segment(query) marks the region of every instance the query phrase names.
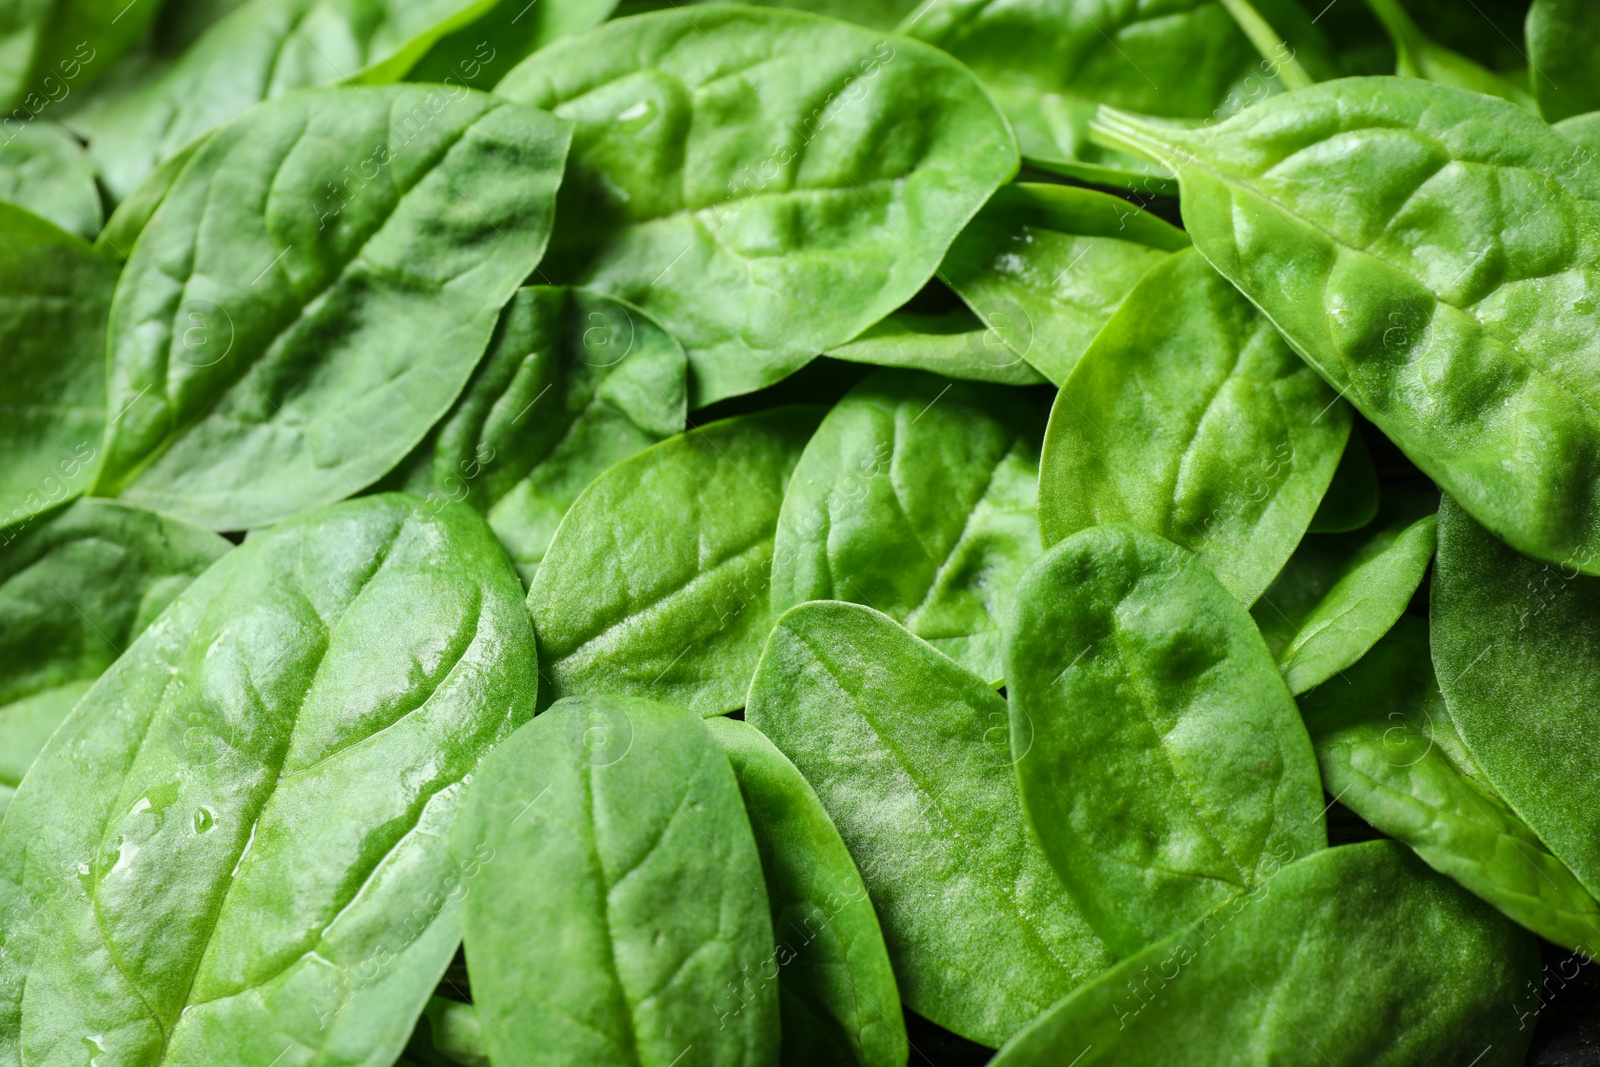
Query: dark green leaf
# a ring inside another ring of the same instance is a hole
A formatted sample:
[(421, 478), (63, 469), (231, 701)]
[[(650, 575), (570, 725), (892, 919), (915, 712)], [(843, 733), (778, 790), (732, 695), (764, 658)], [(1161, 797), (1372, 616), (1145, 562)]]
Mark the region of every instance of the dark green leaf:
[(1507, 100), (1530, 111), (1538, 112), (1534, 98), (1525, 85), (1504, 78), (1466, 57), (1431, 40), (1408, 15), (1399, 0), (1367, 0), (1369, 6), (1384, 25), (1394, 44), (1397, 56), (1396, 73)]
[(487, 91), (491, 89), (522, 60), (557, 39), (586, 31), (609, 18), (616, 6), (617, 0), (498, 0), (487, 14), (439, 39), (405, 76), (408, 81), (459, 85)]
[(1377, 515), (1380, 494), (1378, 479), (1370, 451), (1361, 433), (1353, 429), (1328, 488), (1308, 529), (1309, 533), (1342, 533), (1366, 527)]
[(0, 110), (11, 111), (11, 119), (36, 114), (100, 78), (118, 57), (136, 45), (161, 7), (155, 2), (131, 3), (127, 0), (13, 0), (0, 9)]
[(1555, 122), (1600, 109), (1600, 70), (1596, 67), (1600, 53), (1600, 12), (1590, 0), (1534, 0), (1526, 18), (1526, 39), (1531, 87), (1540, 112), (1547, 121)]

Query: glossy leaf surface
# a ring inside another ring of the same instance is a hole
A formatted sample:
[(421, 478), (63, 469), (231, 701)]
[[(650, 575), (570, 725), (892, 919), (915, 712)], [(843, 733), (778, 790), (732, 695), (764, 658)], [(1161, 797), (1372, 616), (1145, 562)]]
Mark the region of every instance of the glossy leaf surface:
[(1326, 789), (1373, 826), (1414, 849), (1431, 867), (1452, 878), (1515, 921), (1553, 942), (1593, 955), (1600, 946), (1600, 903), (1491, 787), (1461, 741), (1433, 674), (1425, 622), (1406, 617), (1340, 680), (1302, 698), (1301, 705), (1314, 742)]
[(1600, 52), (1600, 12), (1583, 0), (1534, 0), (1528, 11), (1526, 26), (1530, 84), (1540, 112), (1546, 120), (1553, 123), (1600, 109), (1600, 71), (1596, 70), (1596, 57)]
[(1261, 308), (1308, 361), (1466, 510), (1522, 551), (1554, 562), (1575, 556), (1600, 571), (1600, 327), (1588, 307), (1600, 294), (1600, 168), (1579, 165), (1578, 148), (1534, 117), (1503, 101), (1410, 79), (1365, 78), (1328, 83), (1268, 100), (1201, 134), (1165, 128), (1122, 114), (1103, 114), (1105, 133), (1179, 168), (1186, 228), (1202, 254)]
[(1175, 254), (1146, 274), (1091, 345), (1057, 396), (1044, 445), (1040, 481), (1040, 525), (1047, 545), (1099, 523), (1127, 522), (1155, 532), (1196, 553), (1242, 603), (1252, 603), (1279, 572), (1310, 523), (1339, 462), (1350, 428), (1350, 411), (1290, 349), (1272, 325), (1195, 252)]
[(1083, 189), (1055, 185), (1015, 184), (1002, 187), (952, 245), (941, 267), (940, 276), (986, 322), (999, 331), (1009, 349), (1058, 384), (1065, 380), (1085, 349), (1141, 277), (1172, 252), (1189, 246), (1182, 232), (1120, 198)]
[(565, 516), (534, 578), (526, 601), (540, 637), (540, 664), (553, 698), (600, 692), (623, 692), (669, 700), (709, 715), (740, 708), (772, 621), (769, 586), (774, 540), (785, 486), (822, 413), (814, 407), (787, 407), (713, 423), (668, 440), (610, 468), (584, 491)]
[(867, 890), (847, 848), (813, 790), (797, 768), (754, 726), (727, 717), (712, 717), (705, 723), (732, 763), (759, 851), (772, 915), (782, 1023), (781, 1063), (794, 1067), (822, 1064), (856, 1064), (862, 1067), (904, 1067), (909, 1053), (898, 989), (879, 923)]
[(857, 605), (823, 601), (794, 608), (778, 620), (752, 685), (746, 715), (806, 775), (850, 850), (875, 905), (906, 1006), (969, 1039), (996, 1046), (1055, 1001), (1109, 965), (1113, 957), (1069, 899), (1024, 819), (1008, 748), (1006, 703), (987, 684), (881, 614)]
[(1062, 880), (1091, 924), (1118, 956), (1130, 956), (1240, 893), (1254, 892), (1280, 866), (1327, 846), (1316, 762), (1297, 710), (1248, 614), (1195, 557), (1158, 536), (1129, 526), (1084, 530), (1055, 546), (1023, 577), (1006, 630), (1006, 673), (1013, 752), (1027, 816)]
[(60, 125), (44, 120), (31, 122), (14, 130), (6, 129), (6, 138), (0, 142), (0, 199), (28, 210), (68, 232), (93, 241), (103, 221), (103, 209), (93, 167), (81, 145)]
[(942, 314), (922, 314), (903, 310), (893, 313), (847, 343), (824, 353), (832, 358), (871, 365), (928, 371), (949, 378), (1020, 386), (1042, 384), (1048, 380), (1004, 343), (1012, 321), (996, 315), (987, 325), (964, 307)]
[(397, 464), (448, 409), (485, 351), (500, 311), (539, 258), (547, 238), (569, 133), (566, 124), (527, 108), (473, 92), (414, 129), (404, 123), (425, 110), (430, 88), (396, 87), (316, 90), (264, 104), (210, 140), (183, 171), (133, 250), (112, 308), (110, 404), (123, 415), (109, 433), (97, 490), (220, 529), (252, 528), (354, 494)]
[(773, 552), (771, 603), (775, 614), (808, 600), (841, 600), (864, 604), (889, 615), (912, 632), (988, 681), (1000, 680), (1000, 623), (1019, 577), (1040, 552), (1036, 503), (1038, 444), (1044, 429), (1043, 407), (1005, 387), (953, 382), (915, 372), (883, 370), (859, 383), (826, 417), (806, 448), (784, 498)]
[(652, 701), (610, 695), (562, 700), (512, 736), (483, 762), (451, 840), (451, 852), (467, 881), (464, 907), (465, 943), (474, 1001), (483, 1014), (491, 1059), (497, 1063), (593, 1064), (605, 1067), (665, 1067), (690, 1061), (715, 1067), (755, 1067), (777, 1061), (778, 992), (766, 973), (775, 953), (760, 859), (729, 760), (694, 713)]
[(495, 91), (574, 120), (577, 130), (546, 274), (549, 280), (599, 288), (641, 307), (684, 345), (692, 365), (691, 408), (760, 388), (787, 376), (821, 352), (848, 341), (904, 303), (931, 277), (954, 237), (1017, 165), (1015, 144), (1006, 123), (972, 75), (937, 50), (849, 25), (789, 11), (711, 5), (624, 18), (545, 48), (508, 75)]
[(388, 1064), (398, 1055), (458, 943), (461, 876), (446, 853), (463, 783), (488, 748), (532, 714), (535, 702), (534, 640), (514, 573), (481, 518), (457, 504), (434, 509), (407, 495), (385, 494), (317, 511), (250, 539), (191, 584), (94, 685), (30, 769), (0, 829), (0, 1058), (9, 1063), (71, 1061), (94, 1034), (97, 1054), (124, 1063), (200, 1064)]
[(991, 1062), (996, 1067), (1060, 1065), (1125, 1064), (1219, 1067), (1244, 1063), (1307, 1067), (1357, 1063), (1385, 1067), (1454, 1062), (1513, 1067), (1521, 1064), (1533, 1027), (1517, 1030), (1519, 1004), (1540, 970), (1534, 942), (1456, 886), (1437, 876), (1393, 842), (1369, 842), (1324, 851), (1285, 867), (1257, 893), (1226, 904), (1193, 928), (1151, 946), (1058, 1005), (1022, 1033)]

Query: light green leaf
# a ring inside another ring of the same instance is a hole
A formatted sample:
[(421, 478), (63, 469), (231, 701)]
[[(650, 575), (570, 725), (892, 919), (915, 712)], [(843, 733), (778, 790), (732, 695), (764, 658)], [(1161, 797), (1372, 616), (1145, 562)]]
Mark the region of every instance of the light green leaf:
[(25, 208), (70, 233), (93, 241), (104, 217), (93, 165), (77, 140), (60, 125), (46, 120), (29, 122), (14, 131), (6, 129), (6, 139), (0, 142), (0, 200)]
[(929, 371), (948, 378), (1019, 386), (1044, 384), (1047, 379), (1003, 343), (1010, 321), (1000, 316), (993, 317), (987, 325), (964, 306), (949, 312), (930, 315), (902, 310), (893, 313), (847, 343), (824, 353), (832, 358), (871, 365)]

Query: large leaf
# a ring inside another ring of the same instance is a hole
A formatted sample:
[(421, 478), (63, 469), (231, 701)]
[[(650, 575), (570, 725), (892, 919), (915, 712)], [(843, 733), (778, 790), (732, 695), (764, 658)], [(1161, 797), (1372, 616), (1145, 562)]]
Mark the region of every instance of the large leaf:
[(939, 274), (990, 327), (1005, 325), (1003, 336), (1009, 349), (1058, 384), (1065, 380), (1085, 349), (1141, 277), (1170, 253), (1189, 246), (1183, 232), (1118, 197), (1060, 185), (1016, 184), (1003, 186), (950, 247)]
[(1196, 552), (1240, 602), (1251, 604), (1277, 575), (1310, 523), (1339, 463), (1351, 426), (1351, 411), (1290, 350), (1274, 327), (1194, 252), (1185, 250), (1157, 265), (1136, 286), (1084, 354), (1056, 398), (1044, 444), (1040, 475), (1040, 525), (1047, 545), (1093, 525), (1117, 522), (1136, 524)]
[(1003, 386), (951, 382), (912, 371), (882, 371), (862, 381), (831, 411), (808, 444), (784, 498), (773, 556), (771, 603), (775, 614), (808, 600), (841, 600), (864, 604), (893, 617), (913, 633), (991, 682), (1000, 679), (1000, 624), (1019, 576), (1039, 554), (1036, 496), (1039, 441), (1043, 434), (1043, 408)]
[(519, 731), (485, 760), (451, 836), (451, 851), (466, 882), (464, 927), (473, 998), (485, 1021), (490, 1057), (499, 1064), (544, 1063), (661, 1067), (692, 1062), (710, 1067), (766, 1067), (777, 1060), (779, 995), (770, 973), (775, 957), (760, 858), (729, 761), (697, 716), (682, 709), (635, 698), (604, 696), (563, 699)]
[(0, 111), (10, 112), (13, 119), (40, 112), (50, 104), (61, 101), (103, 76), (118, 57), (136, 45), (160, 9), (160, 3), (123, 0), (12, 0), (0, 8)]
[(407, 462), (406, 489), (461, 500), (486, 514), (526, 582), (530, 582), (563, 515), (587, 484), (606, 469), (651, 445), (684, 430), (687, 362), (680, 346), (640, 310), (600, 294), (557, 287), (531, 287), (520, 290), (503, 311), (489, 350), (453, 409)]
[(1493, 789), (1466, 750), (1440, 692), (1429, 658), (1427, 625), (1419, 619), (1405, 618), (1337, 683), (1325, 686), (1301, 699), (1327, 790), (1369, 823), (1413, 848), (1431, 867), (1452, 878), (1514, 920), (1553, 942), (1590, 954), (1600, 945), (1600, 903)]
[(0, 546), (0, 794), (10, 795), (48, 738), (89, 686), (190, 582), (232, 546), (221, 537), (183, 522), (108, 501), (87, 499), (29, 523)]
[(1201, 923), (1150, 947), (1051, 1009), (991, 1060), (993, 1067), (1090, 1067), (1095, 1064), (1136, 1064), (1152, 1067), (1231, 1067), (1243, 1063), (1298, 1067), (1356, 1064), (1387, 1067), (1456, 1063), (1485, 1067), (1519, 1067), (1534, 1029), (1524, 1024), (1516, 1007), (1535, 987), (1540, 962), (1533, 941), (1463, 891), (1434, 875), (1393, 842), (1370, 842), (1327, 850), (1289, 865), (1256, 893), (1221, 906)]
[(1525, 553), (1600, 573), (1600, 323), (1590, 310), (1600, 286), (1600, 168), (1578, 165), (1575, 145), (1518, 107), (1477, 94), (1404, 78), (1346, 79), (1272, 98), (1201, 134), (1172, 129), (1118, 113), (1102, 113), (1105, 135), (1176, 166), (1183, 186), (1183, 217), (1199, 251), (1261, 308), (1309, 362), (1475, 518)]
[(782, 1023), (782, 1062), (789, 1067), (810, 1067), (817, 1064), (853, 1064), (862, 1067), (906, 1067), (908, 1046), (898, 990), (877, 915), (851, 855), (813, 790), (795, 766), (754, 727), (724, 716), (704, 720), (732, 763), (760, 854), (775, 935)]
[(1024, 575), (1006, 631), (1006, 672), (1013, 750), (1026, 812), (1052, 863), (1090, 923), (1118, 956), (1134, 954), (1236, 895), (1257, 890), (1281, 866), (1327, 846), (1315, 757), (1293, 701), (1247, 612), (1192, 555), (1155, 535), (1130, 527), (1101, 527), (1081, 532), (1056, 545)]
[(774, 629), (751, 687), (746, 717), (791, 758), (815, 790), (853, 855), (877, 910), (904, 1001), (912, 1010), (966, 1037), (994, 1046), (1113, 960), (1066, 893), (1024, 820), (1008, 746), (1006, 703), (982, 680), (878, 612), (852, 604), (825, 602), (802, 605), (783, 615)]
[(457, 945), (462, 878), (445, 848), (465, 780), (488, 748), (532, 714), (536, 698), (535, 648), (516, 576), (481, 519), (464, 507), (387, 494), (327, 508), (251, 538), (190, 585), (91, 688), (33, 764), (0, 828), (0, 1063), (71, 1062), (92, 1054), (118, 1063), (384, 1065), (393, 1062)]
[(0, 529), (14, 525), (82, 492), (92, 480), (106, 425), (105, 348), (106, 322), (117, 277), (116, 265), (82, 241), (22, 209), (0, 203), (0, 457)]
[[(437, 38), (480, 14), (493, 0), (249, 0), (207, 26), (194, 43), (173, 56), (156, 55), (123, 65), (68, 122), (89, 141), (89, 149), (114, 200), (122, 199), (162, 162), (183, 150), (190, 142), (241, 115), (253, 105), (299, 89), (348, 82), (396, 81)], [(424, 123), (464, 98), (460, 84), (418, 94), (414, 102), (426, 98)], [(352, 153), (351, 168), (386, 137), (369, 135), (343, 147)], [(326, 199), (319, 179), (313, 193), (304, 194), (301, 211), (312, 211)], [(402, 136), (408, 107), (396, 112), (395, 140)]]
[(739, 708), (773, 619), (769, 591), (773, 544), (785, 485), (822, 413), (812, 407), (788, 407), (717, 422), (666, 441), (612, 467), (588, 487), (567, 512), (532, 582), (527, 603), (540, 636), (540, 667), (549, 684), (548, 698), (597, 692), (626, 692), (669, 700), (709, 715)]
[(436, 115), (428, 111), (426, 87), (396, 87), (311, 90), (261, 105), (207, 142), (181, 174), (136, 245), (118, 287), (110, 324), (111, 406), (123, 415), (109, 430), (97, 490), (220, 529), (252, 528), (355, 493), (397, 464), (448, 409), (485, 351), (500, 311), (543, 253), (569, 136), (568, 125), (531, 109), (472, 92)]
[(691, 360), (691, 407), (774, 383), (825, 350), (848, 341), (904, 303), (931, 277), (954, 237), (1018, 164), (1009, 127), (971, 74), (944, 54), (920, 44), (796, 12), (714, 5), (623, 18), (543, 49), (510, 73), (495, 91), (571, 119), (578, 125), (546, 277), (611, 292), (646, 310), (683, 344)]
[(1590, 893), (1600, 895), (1600, 809), (1590, 802), (1595, 767), (1600, 760), (1600, 580), (1526, 558), (1500, 542), (1471, 519), (1452, 497), (1446, 497), (1439, 511), (1438, 542), (1430, 615), (1432, 649), (1440, 686), (1462, 740), (1491, 786), (1574, 873)]
[(0, 200), (25, 208), (70, 233), (93, 241), (104, 218), (93, 167), (81, 145), (61, 125), (41, 119), (6, 132), (6, 139), (0, 142)]
[(1534, 0), (1526, 18), (1526, 39), (1531, 87), (1543, 118), (1552, 123), (1582, 114), (1600, 110), (1600, 71), (1596, 71), (1596, 57), (1600, 52), (1600, 12), (1586, 0)]

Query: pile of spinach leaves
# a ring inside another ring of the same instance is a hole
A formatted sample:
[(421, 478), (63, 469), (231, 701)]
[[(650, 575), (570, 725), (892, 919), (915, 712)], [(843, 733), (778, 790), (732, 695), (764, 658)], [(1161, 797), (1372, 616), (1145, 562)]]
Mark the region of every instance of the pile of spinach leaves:
[(647, 0), (0, 0), (0, 1066), (763, 1067), (954, 1065), (1537, 1064), (1594, 1010), (1600, 891), (1600, 13), (1593, 0), (912, 0), (659, 3)]

